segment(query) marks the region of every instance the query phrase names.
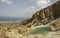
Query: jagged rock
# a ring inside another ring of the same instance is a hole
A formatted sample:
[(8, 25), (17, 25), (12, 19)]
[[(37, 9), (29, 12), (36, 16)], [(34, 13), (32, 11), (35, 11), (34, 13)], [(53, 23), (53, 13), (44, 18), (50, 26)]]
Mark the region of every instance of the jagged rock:
[(31, 22), (30, 24), (29, 22), (26, 26), (26, 27), (31, 28), (32, 26)]
[(20, 25), (25, 25), (32, 22), (33, 19), (31, 18), (27, 19), (26, 19), (21, 22)]
[(56, 31), (60, 30), (60, 18), (58, 19), (57, 19), (51, 22), (49, 26), (50, 26), (52, 31)]
[[(35, 22), (38, 22), (43, 24), (46, 24), (60, 17), (60, 1), (57, 2), (52, 5), (38, 11), (35, 14), (33, 14), (32, 18), (25, 20), (20, 24), (25, 25), (32, 22), (35, 23)], [(38, 20), (36, 21), (36, 20)], [(36, 20), (35, 20), (36, 19)], [(34, 22), (33, 21), (34, 21)]]
[(55, 19), (60, 17), (60, 0), (59, 1), (52, 5), (53, 11), (53, 15)]
[(60, 17), (60, 8), (59, 10), (60, 5), (60, 1), (59, 1), (54, 4), (43, 9), (38, 11), (34, 14), (33, 13), (32, 19), (36, 19), (42, 23), (45, 24), (49, 23), (51, 21)]

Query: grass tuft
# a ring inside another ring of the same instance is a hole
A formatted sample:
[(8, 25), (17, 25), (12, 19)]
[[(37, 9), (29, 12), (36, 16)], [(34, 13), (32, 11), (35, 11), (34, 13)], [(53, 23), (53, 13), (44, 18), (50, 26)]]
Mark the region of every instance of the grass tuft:
[(35, 29), (31, 32), (29, 33), (34, 35), (35, 34), (45, 34), (49, 32), (50, 32), (50, 28), (48, 27), (40, 27), (42, 28), (37, 28)]

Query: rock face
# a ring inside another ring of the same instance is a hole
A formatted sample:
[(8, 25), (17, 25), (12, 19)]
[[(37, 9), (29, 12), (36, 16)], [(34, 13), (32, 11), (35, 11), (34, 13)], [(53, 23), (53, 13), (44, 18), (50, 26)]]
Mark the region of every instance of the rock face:
[(41, 23), (45, 24), (53, 20), (54, 20), (52, 9), (52, 6), (50, 6), (48, 7), (36, 12), (37, 13), (33, 14), (32, 18), (34, 19), (38, 19), (36, 20), (39, 21)]
[(43, 9), (38, 11), (34, 14), (33, 13), (32, 19), (38, 19), (36, 20), (43, 22), (41, 23), (47, 22), (45, 24), (51, 21), (60, 17), (60, 7), (59, 9), (60, 5), (60, 1), (59, 1), (54, 4)]
[(27, 19), (26, 19), (21, 22), (21, 25), (25, 25), (33, 21), (33, 19), (31, 18)]
[[(32, 22), (32, 23), (39, 22), (43, 24), (46, 24), (55, 19), (59, 18), (60, 16), (60, 1), (57, 2), (52, 5), (45, 8), (38, 11), (34, 14), (33, 14), (32, 18), (26, 20), (21, 23), (22, 25), (25, 25)], [(23, 23), (24, 23), (25, 24), (23, 24)]]
[(52, 6), (53, 10), (53, 15), (55, 19), (60, 17), (60, 7), (59, 9), (60, 5), (60, 1), (56, 2), (53, 6), (52, 4), (53, 8)]
[(55, 20), (51, 22), (50, 22), (49, 26), (50, 26), (52, 31), (56, 31), (60, 30), (60, 18), (59, 18)]

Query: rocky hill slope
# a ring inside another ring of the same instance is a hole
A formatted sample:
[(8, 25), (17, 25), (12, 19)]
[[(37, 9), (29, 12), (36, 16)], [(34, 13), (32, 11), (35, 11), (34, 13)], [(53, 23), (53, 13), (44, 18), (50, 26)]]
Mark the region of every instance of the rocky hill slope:
[(60, 1), (57, 2), (52, 5), (38, 11), (34, 14), (33, 15), (31, 18), (23, 20), (20, 24), (20, 22), (10, 23), (0, 23), (0, 38), (60, 38), (60, 7), (59, 9), (60, 5)]
[(39, 10), (34, 14), (33, 15), (32, 17), (21, 22), (23, 23), (20, 24), (25, 25), (29, 23), (35, 24), (33, 23), (38, 22), (43, 24), (46, 24), (52, 21), (53, 20), (54, 20), (60, 17), (60, 1), (59, 1), (55, 3), (54, 4), (43, 9)]

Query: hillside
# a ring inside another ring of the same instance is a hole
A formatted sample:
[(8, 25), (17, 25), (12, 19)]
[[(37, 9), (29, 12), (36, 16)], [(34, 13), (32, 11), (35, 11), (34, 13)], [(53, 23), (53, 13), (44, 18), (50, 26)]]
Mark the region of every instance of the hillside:
[(26, 19), (20, 22), (16, 22), (6, 23), (0, 23), (0, 38), (60, 38), (60, 1), (59, 1), (55, 3), (54, 4), (43, 9), (39, 10), (34, 14), (33, 14), (31, 18)]
[(34, 14), (33, 13), (32, 17), (21, 22), (23, 23), (20, 24), (25, 25), (29, 23), (32, 23), (39, 22), (43, 24), (46, 24), (53, 20), (54, 20), (60, 17), (60, 1), (59, 1), (55, 3), (54, 4), (43, 9), (39, 10)]

